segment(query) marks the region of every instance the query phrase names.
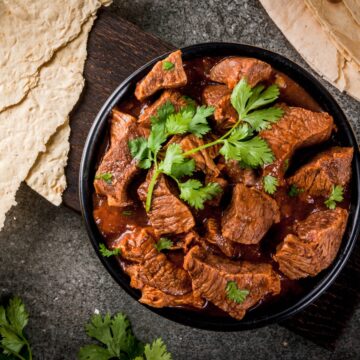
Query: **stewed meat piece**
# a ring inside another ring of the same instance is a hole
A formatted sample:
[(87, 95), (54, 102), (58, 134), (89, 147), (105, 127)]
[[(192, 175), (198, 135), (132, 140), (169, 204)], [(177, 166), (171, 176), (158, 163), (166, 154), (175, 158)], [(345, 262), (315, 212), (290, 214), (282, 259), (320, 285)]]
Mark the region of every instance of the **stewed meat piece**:
[(351, 176), (351, 165), (353, 154), (353, 148), (349, 147), (333, 147), (317, 155), (308, 163), (300, 168), (293, 176), (288, 179), (288, 183), (306, 191), (312, 196), (322, 196), (326, 197), (330, 195), (333, 186), (338, 185), (344, 186), (348, 184)]
[(273, 124), (270, 129), (264, 130), (259, 133), (260, 137), (267, 141), (275, 156), (275, 162), (265, 168), (265, 174), (270, 172), (281, 180), (287, 168), (287, 163), (295, 151), (300, 148), (317, 144), (326, 141), (330, 137), (333, 127), (333, 118), (327, 112), (313, 112), (302, 108), (294, 107), (283, 107), (284, 111), (283, 117)]
[(127, 260), (124, 270), (129, 275), (131, 280), (130, 285), (134, 288), (141, 290), (142, 296), (139, 301), (146, 304), (154, 307), (175, 306), (189, 306), (197, 308), (201, 308), (204, 304), (204, 300), (193, 294), (189, 275), (184, 269), (176, 266), (167, 258), (165, 254), (158, 252), (154, 246), (156, 240), (150, 228), (135, 228), (124, 234), (114, 247), (120, 248), (122, 252), (122, 257)]
[(133, 139), (140, 136), (148, 136), (148, 130), (139, 125), (134, 117), (114, 109), (112, 113), (110, 136), (110, 145), (109, 149), (104, 156), (97, 171), (97, 174), (94, 183), (95, 190), (98, 194), (106, 196), (109, 206), (126, 207), (134, 202), (128, 197), (128, 187), (134, 177), (140, 170), (137, 165), (135, 160), (131, 156), (128, 145), (129, 140)]
[(203, 98), (206, 105), (215, 107), (214, 116), (215, 124), (218, 129), (221, 130), (229, 128), (235, 124), (238, 119), (238, 115), (236, 111), (232, 105), (230, 100), (231, 90), (225, 85), (209, 85), (204, 88), (203, 93)]
[[(187, 205), (186, 205), (177, 197), (168, 180), (162, 173), (158, 178), (153, 193), (151, 207), (148, 216), (157, 236), (168, 234), (178, 234), (188, 232), (194, 227), (195, 223), (193, 216)], [(149, 171), (145, 182), (139, 187), (138, 192), (139, 198), (145, 205), (149, 185), (153, 172), (154, 171)]]
[[(279, 293), (281, 286), (279, 277), (269, 264), (262, 263), (238, 262), (234, 262), (222, 257), (214, 255), (195, 245), (184, 258), (184, 269), (188, 271), (192, 280), (193, 291), (195, 296), (203, 297), (236, 319), (240, 320), (244, 317), (247, 310), (255, 305), (267, 295), (271, 294), (275, 295)], [(235, 282), (238, 289), (245, 290), (249, 292), (245, 299), (242, 303), (238, 303), (228, 298), (228, 294), (226, 289), (229, 282)]]
[[(213, 177), (216, 177), (220, 175), (220, 172), (218, 168), (215, 164), (213, 159), (218, 155), (216, 147), (211, 147), (199, 151), (189, 156), (194, 159), (196, 164), (196, 169), (201, 171)], [(180, 141), (180, 145), (184, 152), (186, 152), (190, 150), (204, 145), (204, 140), (192, 134), (186, 136)]]
[(232, 199), (222, 218), (221, 224), (222, 228), (222, 234), (225, 239), (244, 244), (256, 244), (261, 240), (272, 224), (280, 221), (280, 214), (278, 206), (275, 200), (263, 192), (246, 186), (240, 183), (235, 185), (233, 192)]
[(229, 160), (223, 163), (223, 170), (234, 184), (238, 183), (242, 183), (247, 186), (254, 186), (259, 183), (261, 179), (253, 168), (241, 168), (237, 160)]
[(141, 101), (152, 95), (161, 89), (172, 89), (186, 85), (187, 81), (187, 77), (183, 67), (181, 55), (182, 55), (181, 50), (177, 50), (169, 55), (168, 57), (163, 60), (158, 62), (152, 69), (136, 86), (135, 93), (136, 98)]
[(242, 57), (229, 57), (216, 64), (211, 70), (210, 75), (210, 79), (215, 82), (224, 83), (232, 90), (238, 82), (243, 78), (246, 78), (247, 82), (252, 87), (256, 86), (260, 82), (269, 80), (272, 75), (272, 69), (270, 65), (258, 59)]
[(342, 237), (344, 233), (348, 216), (348, 211), (341, 208), (337, 208), (334, 210), (319, 211), (311, 214), (303, 221), (301, 221), (294, 225), (293, 233), (286, 236), (284, 240), (278, 247), (274, 258), (279, 264), (279, 268), (285, 275), (291, 279), (298, 279), (310, 276), (315, 276), (330, 265), (335, 258), (341, 243)]
[(186, 271), (169, 261), (164, 253), (158, 251), (154, 246), (157, 240), (151, 228), (143, 228), (137, 227), (125, 233), (113, 247), (120, 248), (122, 258), (134, 264), (124, 268), (132, 279), (132, 284), (141, 289), (142, 285), (148, 285), (156, 288), (166, 293), (173, 295), (183, 295), (191, 292), (191, 281)]
[(188, 104), (186, 100), (181, 93), (174, 91), (168, 90), (170, 91), (164, 91), (161, 95), (158, 100), (144, 110), (140, 115), (138, 121), (143, 125), (149, 127), (151, 123), (151, 117), (157, 115), (159, 108), (169, 102), (174, 106), (176, 112), (178, 112), (181, 108), (186, 106)]

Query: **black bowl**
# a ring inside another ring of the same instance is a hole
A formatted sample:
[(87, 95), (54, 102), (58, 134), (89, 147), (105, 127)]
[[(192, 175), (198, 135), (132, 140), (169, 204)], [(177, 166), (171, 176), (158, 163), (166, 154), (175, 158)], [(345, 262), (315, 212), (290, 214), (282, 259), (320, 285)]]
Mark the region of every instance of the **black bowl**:
[[(360, 161), (358, 146), (353, 131), (343, 112), (329, 92), (311, 75), (299, 66), (281, 55), (256, 47), (232, 43), (207, 43), (187, 47), (182, 49), (184, 60), (207, 56), (226, 56), (235, 55), (258, 58), (270, 64), (275, 68), (280, 70), (301, 85), (320, 105), (326, 111), (332, 115), (339, 130), (338, 139), (341, 145), (354, 147), (353, 175), (352, 180), (352, 194), (350, 214), (345, 234), (339, 251), (333, 264), (314, 279), (314, 285), (304, 294), (298, 298), (280, 306), (267, 306), (265, 311), (251, 310), (241, 322), (228, 317), (217, 317), (202, 313), (174, 308), (166, 308), (158, 309), (147, 307), (152, 311), (171, 320), (194, 327), (210, 330), (231, 331), (249, 329), (280, 321), (293, 315), (303, 309), (316, 299), (330, 286), (344, 266), (353, 248), (358, 236), (360, 227), (357, 222), (360, 206), (359, 195)], [(91, 241), (101, 261), (109, 272), (122, 288), (136, 300), (140, 297), (139, 291), (130, 287), (128, 277), (121, 269), (115, 258), (103, 258), (99, 253), (98, 246), (102, 239), (93, 217), (93, 210), (92, 195), (94, 190), (93, 185), (96, 163), (101, 145), (105, 140), (108, 124), (108, 116), (115, 105), (134, 91), (135, 85), (152, 67), (159, 60), (169, 55), (165, 54), (154, 59), (139, 69), (130, 76), (116, 89), (103, 106), (97, 116), (88, 136), (84, 149), (80, 169), (79, 185), (81, 207), (87, 230)]]

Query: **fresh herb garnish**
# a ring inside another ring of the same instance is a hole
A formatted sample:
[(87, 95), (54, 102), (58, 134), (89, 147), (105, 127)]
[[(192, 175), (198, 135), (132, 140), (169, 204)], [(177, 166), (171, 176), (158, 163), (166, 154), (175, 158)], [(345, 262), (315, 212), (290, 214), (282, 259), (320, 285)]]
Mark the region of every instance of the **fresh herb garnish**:
[(249, 293), (249, 290), (243, 289), (239, 289), (237, 283), (234, 281), (229, 281), (226, 286), (226, 290), (227, 296), (228, 299), (240, 304), (244, 302)]
[(169, 239), (165, 237), (161, 237), (155, 245), (154, 243), (154, 247), (160, 252), (163, 250), (165, 250), (169, 249), (173, 246), (173, 242)]
[(156, 116), (151, 118), (151, 131), (148, 139), (138, 138), (130, 141), (129, 146), (132, 157), (138, 160), (139, 167), (147, 169), (154, 165), (154, 172), (149, 184), (145, 207), (147, 212), (150, 210), (153, 190), (159, 175), (163, 173), (174, 179), (180, 190), (180, 197), (197, 209), (202, 209), (205, 201), (210, 199), (222, 191), (220, 185), (216, 183), (210, 183), (204, 186), (198, 181), (191, 179), (184, 183), (178, 181), (184, 176), (191, 176), (195, 168), (195, 160), (187, 158), (194, 153), (215, 145), (222, 145), (219, 152), (228, 160), (232, 159), (238, 161), (245, 166), (254, 168), (274, 161), (274, 156), (266, 141), (259, 136), (255, 136), (254, 132), (267, 128), (284, 114), (282, 109), (275, 107), (265, 109), (262, 107), (273, 102), (279, 97), (279, 90), (276, 85), (272, 85), (265, 89), (261, 84), (252, 89), (243, 78), (235, 87), (231, 95), (231, 102), (239, 115), (239, 120), (229, 131), (219, 138), (184, 153), (178, 144), (171, 144), (167, 149), (164, 160), (158, 159), (158, 153), (169, 136), (179, 134), (192, 133), (200, 138), (211, 129), (206, 119), (215, 112), (213, 107), (195, 106), (193, 101), (188, 101), (188, 105), (176, 113), (173, 105), (169, 101), (160, 107)]
[(124, 210), (123, 212), (122, 210), (122, 215), (127, 216), (131, 216), (135, 213), (131, 210)]
[(286, 159), (284, 162), (284, 172), (286, 172), (288, 170), (289, 166), (289, 159)]
[(7, 356), (3, 358), (15, 359), (16, 358), (22, 360), (32, 360), (32, 353), (30, 345), (23, 332), (28, 322), (28, 318), (29, 316), (21, 299), (17, 297), (10, 299), (7, 307), (0, 306), (0, 357), (1, 359), (3, 354)]
[(169, 61), (163, 61), (163, 69), (167, 71), (171, 70), (175, 67), (174, 63), (173, 63)]
[(274, 194), (276, 192), (278, 184), (278, 179), (275, 177), (270, 175), (266, 175), (263, 179), (265, 193), (266, 192), (270, 194)]
[[(199, 199), (209, 198), (209, 185), (203, 186), (193, 191), (193, 198), (197, 190), (199, 194), (196, 201), (181, 193), (187, 187), (179, 180), (185, 176), (191, 176), (195, 170), (195, 160), (186, 158), (179, 144), (170, 144), (167, 148), (165, 155), (162, 159), (158, 155), (163, 143), (165, 143), (169, 136), (180, 134), (191, 133), (198, 137), (205, 135), (210, 129), (206, 119), (209, 116), (213, 114), (214, 108), (203, 106), (196, 107), (192, 102), (188, 101), (188, 105), (182, 108), (179, 112), (175, 112), (174, 106), (169, 102), (165, 103), (158, 111), (157, 115), (151, 118), (152, 124), (149, 139), (141, 138), (132, 139), (129, 143), (129, 147), (132, 157), (138, 160), (139, 167), (147, 169), (154, 165), (154, 170), (153, 175), (150, 181), (145, 205), (146, 211), (150, 211), (152, 194), (158, 176), (163, 173), (171, 177), (177, 184), (180, 190), (180, 197), (189, 203), (196, 203), (200, 209), (204, 206)], [(221, 187), (217, 184), (212, 186), (217, 187), (220, 192)], [(208, 196), (203, 196), (205, 192)]]
[(120, 255), (121, 251), (119, 248), (116, 248), (112, 250), (107, 249), (107, 248), (104, 243), (100, 243), (99, 246), (99, 251), (103, 257), (108, 257)]
[(112, 179), (112, 174), (110, 173), (100, 173), (102, 174), (97, 174), (95, 177), (96, 180), (102, 180), (106, 182), (107, 183), (111, 183)]
[(334, 209), (336, 208), (336, 204), (337, 202), (341, 202), (343, 200), (343, 196), (344, 190), (343, 192), (343, 187), (339, 185), (335, 185), (337, 186), (333, 186), (332, 189), (331, 193), (329, 197), (324, 203), (328, 208), (333, 210)]
[(292, 186), (291, 184), (288, 194), (290, 197), (295, 197), (299, 195), (300, 193), (304, 192), (304, 189), (297, 188), (296, 185), (293, 184)]
[(157, 360), (172, 360), (171, 354), (167, 350), (166, 346), (160, 338), (157, 339), (150, 344), (145, 345), (138, 340), (133, 333), (130, 322), (124, 314), (119, 313), (112, 317), (108, 313), (103, 317), (98, 314), (92, 316), (89, 323), (85, 327), (87, 335), (100, 343), (87, 345), (81, 348), (78, 354), (78, 360), (107, 360), (112, 359)]

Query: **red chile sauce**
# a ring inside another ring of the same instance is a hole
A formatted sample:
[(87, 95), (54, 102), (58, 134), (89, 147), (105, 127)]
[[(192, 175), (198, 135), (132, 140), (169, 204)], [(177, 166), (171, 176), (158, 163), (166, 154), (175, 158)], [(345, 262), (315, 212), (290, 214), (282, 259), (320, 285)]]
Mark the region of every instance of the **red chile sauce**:
[[(275, 197), (280, 207), (282, 218), (280, 224), (274, 224), (259, 245), (239, 245), (238, 254), (238, 259), (256, 262), (270, 262), (277, 271), (278, 267), (272, 258), (277, 246), (287, 234), (291, 232), (291, 227), (295, 221), (302, 220), (313, 212), (326, 209), (323, 198), (314, 199), (303, 193), (296, 197), (289, 197), (285, 187), (280, 187), (276, 193)], [(108, 206), (106, 198), (93, 193), (94, 217), (98, 227), (108, 247), (112, 246), (130, 226), (147, 226), (149, 222), (145, 211), (135, 192), (144, 179), (147, 173), (142, 173), (131, 185), (129, 191), (135, 201), (135, 205), (126, 209), (122, 209)], [(209, 79), (208, 75), (212, 66), (223, 58), (205, 57), (183, 62), (188, 79), (188, 84), (184, 87), (177, 90), (200, 103), (204, 87), (212, 83)], [(265, 312), (269, 306), (278, 306), (284, 303), (288, 303), (297, 298), (314, 285), (317, 279), (290, 280), (282, 275), (281, 284), (282, 291), (279, 295), (265, 298), (261, 303), (261, 311), (256, 305), (257, 311)], [(279, 101), (289, 105), (302, 107), (314, 111), (322, 111), (321, 107), (314, 100), (304, 89), (280, 72), (276, 70), (274, 78), (279, 74), (287, 79), (287, 86), (281, 90)], [(200, 235), (204, 235), (204, 224), (207, 218), (220, 218), (231, 197), (231, 182), (229, 188), (224, 195), (220, 208), (207, 207), (202, 211), (196, 211), (192, 210), (196, 220), (196, 229)], [(301, 153), (296, 153), (293, 157), (287, 173), (287, 177), (318, 152), (330, 146), (339, 145), (335, 131), (331, 139), (325, 143), (305, 149), (301, 149)], [(118, 105), (119, 109), (136, 117), (155, 99), (153, 98), (140, 103), (133, 95)], [(212, 305), (208, 304), (200, 311), (212, 316), (229, 316)], [(181, 251), (172, 251), (167, 253), (168, 258), (176, 264), (182, 267), (183, 255)], [(350, 189), (345, 189), (344, 201), (339, 206), (348, 209), (350, 204)], [(108, 145), (108, 138), (102, 152), (98, 155), (100, 161)], [(119, 256), (118, 260), (121, 267), (125, 267), (126, 263)]]

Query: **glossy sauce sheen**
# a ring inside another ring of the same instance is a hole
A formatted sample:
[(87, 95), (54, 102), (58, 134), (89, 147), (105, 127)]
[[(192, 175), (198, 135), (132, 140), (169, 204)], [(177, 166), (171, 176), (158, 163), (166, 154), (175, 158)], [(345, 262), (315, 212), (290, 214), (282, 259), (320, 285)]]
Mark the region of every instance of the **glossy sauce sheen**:
[[(272, 260), (272, 256), (276, 250), (276, 246), (282, 241), (287, 234), (291, 232), (291, 227), (295, 221), (304, 219), (313, 212), (327, 209), (323, 203), (324, 199), (314, 199), (303, 193), (293, 198), (288, 196), (286, 188), (278, 188), (275, 197), (280, 207), (282, 222), (273, 226), (258, 245), (238, 245), (238, 259), (256, 262), (267, 262), (272, 264), (274, 269), (278, 269), (277, 263)], [(143, 172), (133, 183), (130, 188), (130, 192), (135, 201), (135, 206), (125, 209), (108, 206), (106, 199), (94, 193), (93, 197), (94, 207), (94, 217), (100, 231), (103, 236), (108, 247), (112, 246), (130, 226), (143, 226), (150, 225), (145, 211), (135, 192), (145, 178), (147, 172)], [(184, 87), (177, 90), (201, 103), (202, 94), (204, 87), (213, 83), (209, 80), (208, 75), (212, 66), (222, 59), (205, 57), (183, 62), (188, 78), (188, 84)], [(283, 302), (287, 302), (297, 297), (313, 285), (316, 279), (290, 280), (283, 276), (280, 295), (266, 298), (262, 301), (261, 311), (266, 311), (267, 306), (274, 306)], [(314, 111), (321, 111), (321, 108), (307, 92), (293, 81), (288, 78), (287, 87), (281, 90), (278, 102), (285, 102), (291, 106), (298, 106)], [(201, 235), (205, 234), (204, 224), (209, 217), (220, 219), (223, 211), (231, 199), (231, 182), (229, 188), (225, 194), (219, 208), (207, 207), (202, 211), (196, 211), (192, 208), (196, 221), (196, 231)], [(339, 145), (335, 133), (330, 140), (323, 144), (307, 149), (301, 149), (301, 157), (298, 152), (293, 156), (290, 167), (285, 175), (288, 176), (318, 152), (330, 146)], [(140, 102), (133, 96), (118, 105), (119, 109), (136, 117), (140, 115), (143, 110), (153, 102), (155, 98)], [(172, 251), (167, 253), (169, 259), (179, 266), (182, 266), (183, 256), (182, 251)], [(210, 304), (200, 311), (217, 316), (229, 316)], [(350, 194), (349, 189), (345, 189), (344, 201), (339, 206), (348, 209), (350, 204)], [(286, 78), (282, 72), (275, 71), (274, 79), (278, 74)], [(125, 266), (123, 260), (119, 258), (120, 265)], [(176, 243), (176, 238), (171, 239)]]

